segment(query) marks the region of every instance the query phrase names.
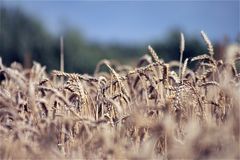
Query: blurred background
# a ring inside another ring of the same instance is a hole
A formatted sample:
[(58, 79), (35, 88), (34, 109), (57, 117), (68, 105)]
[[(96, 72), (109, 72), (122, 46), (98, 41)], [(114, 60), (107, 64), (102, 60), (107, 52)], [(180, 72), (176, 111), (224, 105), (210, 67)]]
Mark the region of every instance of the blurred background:
[(184, 57), (190, 57), (205, 53), (207, 52), (207, 48), (200, 36), (200, 31), (203, 30), (207, 33), (215, 48), (216, 58), (220, 58), (224, 56), (226, 46), (240, 42), (239, 26), (240, 22), (239, 0), (235, 1), (161, 1), (154, 1), (150, 2), (144, 1), (139, 2), (135, 1), (89, 1), (24, 1), (0, 1), (0, 57), (2, 57), (4, 64), (9, 65), (14, 61), (22, 63), (26, 68), (31, 67), (33, 61), (37, 61), (47, 66), (48, 71), (55, 69), (59, 69), (60, 55), (60, 37), (63, 36), (64, 40), (65, 71), (69, 72), (88, 73), (92, 73), (98, 61), (102, 59), (115, 59), (124, 64), (134, 63), (139, 58), (147, 52), (147, 46), (150, 44), (156, 51), (160, 57), (167, 61), (179, 59), (179, 42), (180, 32), (184, 32), (186, 43), (186, 48), (184, 53)]

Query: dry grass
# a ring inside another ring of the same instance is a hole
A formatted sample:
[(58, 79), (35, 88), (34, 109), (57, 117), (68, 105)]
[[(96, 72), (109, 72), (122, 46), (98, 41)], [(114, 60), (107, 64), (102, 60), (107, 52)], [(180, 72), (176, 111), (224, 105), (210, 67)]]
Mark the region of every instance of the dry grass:
[[(17, 63), (13, 63), (9, 68), (0, 63), (0, 73), (6, 78), (0, 82), (0, 159), (63, 159), (67, 158), (90, 159), (180, 159), (239, 159), (239, 137), (240, 77), (236, 69), (236, 63), (226, 63), (222, 61), (218, 61), (213, 58), (213, 48), (205, 33), (201, 32), (210, 53), (191, 58), (198, 63), (194, 70), (187, 67), (188, 59), (182, 64), (182, 57), (185, 46), (183, 34), (181, 34), (180, 55), (180, 63), (172, 62), (166, 63), (158, 57), (155, 51), (149, 46), (148, 48), (152, 57), (146, 55), (142, 57), (136, 67), (116, 65), (111, 61), (103, 60), (97, 66), (94, 76), (66, 73), (62, 71), (53, 71), (50, 76), (45, 73), (45, 68), (36, 62), (30, 70), (24, 69)], [(101, 72), (101, 65), (106, 65), (110, 72)], [(176, 66), (180, 68), (178, 74), (172, 68)], [(240, 57), (232, 56), (234, 59), (230, 62), (235, 62)]]

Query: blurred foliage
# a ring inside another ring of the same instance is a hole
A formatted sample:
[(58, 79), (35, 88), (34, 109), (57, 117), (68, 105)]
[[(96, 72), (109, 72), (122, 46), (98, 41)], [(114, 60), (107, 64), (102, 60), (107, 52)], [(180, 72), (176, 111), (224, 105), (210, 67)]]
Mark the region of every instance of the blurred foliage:
[[(31, 59), (39, 62), (42, 64), (47, 66), (48, 70), (55, 69), (59, 69), (59, 56), (60, 52), (59, 37), (53, 35), (47, 31), (39, 20), (26, 14), (18, 8), (10, 8), (0, 7), (0, 55), (3, 59), (4, 63), (8, 65), (12, 62), (15, 61), (23, 63), (25, 67), (29, 67), (29, 61), (25, 59)], [(75, 28), (68, 28), (63, 31), (64, 43), (65, 65), (65, 70), (69, 72), (75, 72), (84, 73), (82, 72), (92, 73), (98, 61), (102, 59), (116, 59), (123, 63), (128, 63), (147, 52), (147, 45), (137, 45), (109, 44), (100, 44), (86, 41), (86, 40)], [(167, 61), (174, 59), (179, 59), (179, 37), (180, 31), (176, 29), (171, 31), (162, 42), (158, 41), (151, 43), (153, 47), (159, 55), (159, 56)], [(199, 38), (191, 37), (186, 36), (186, 48), (184, 54), (185, 57), (190, 57), (207, 51), (205, 47)]]
[(5, 63), (9, 64), (13, 61), (24, 62), (24, 55), (31, 54), (32, 59), (42, 62), (47, 65), (51, 68), (57, 67), (57, 64), (51, 62), (57, 62), (58, 60), (54, 54), (56, 46), (55, 40), (45, 29), (40, 22), (28, 16), (18, 9), (12, 9), (0, 8), (0, 29), (1, 27), (0, 34), (0, 53)]

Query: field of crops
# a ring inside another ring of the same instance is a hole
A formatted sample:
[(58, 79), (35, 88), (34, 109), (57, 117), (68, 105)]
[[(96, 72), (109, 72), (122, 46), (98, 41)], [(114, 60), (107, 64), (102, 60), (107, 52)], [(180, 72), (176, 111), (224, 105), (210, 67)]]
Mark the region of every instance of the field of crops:
[[(227, 62), (215, 59), (213, 46), (205, 33), (201, 32), (203, 39), (206, 44), (206, 53), (189, 59), (183, 59), (185, 45), (183, 33), (181, 34), (179, 56), (181, 61), (173, 61), (166, 63), (158, 57), (153, 48), (148, 47), (149, 53), (141, 57), (135, 66), (121, 65), (115, 61), (103, 60), (98, 63), (93, 75), (70, 73), (65, 73), (63, 69), (47, 74), (44, 67), (35, 61), (31, 69), (24, 69), (21, 64), (14, 62), (8, 68), (0, 58), (0, 74), (2, 78), (0, 88), (0, 159), (63, 159), (67, 158), (76, 159), (194, 159), (240, 159), (239, 149), (240, 93), (240, 75), (236, 66), (239, 60), (239, 55), (235, 55)], [(196, 65), (192, 68), (188, 67), (190, 63)]]

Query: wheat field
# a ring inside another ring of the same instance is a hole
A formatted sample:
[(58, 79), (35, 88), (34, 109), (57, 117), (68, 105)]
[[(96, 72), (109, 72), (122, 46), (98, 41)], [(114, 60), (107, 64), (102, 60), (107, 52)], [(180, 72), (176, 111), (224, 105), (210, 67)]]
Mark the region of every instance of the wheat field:
[[(234, 54), (229, 61), (215, 59), (213, 46), (205, 33), (201, 32), (202, 37), (206, 45), (206, 53), (192, 58), (183, 59), (185, 47), (184, 34), (180, 36), (179, 56), (180, 60), (167, 63), (159, 57), (152, 47), (148, 46), (149, 53), (141, 57), (135, 66), (122, 65), (110, 60), (103, 60), (98, 63), (93, 75), (70, 73), (64, 72), (62, 63), (60, 70), (54, 70), (49, 74), (44, 70), (47, 69), (35, 61), (31, 69), (24, 69), (21, 64), (14, 62), (8, 68), (0, 59), (0, 74), (4, 77), (0, 86), (0, 159), (240, 159), (239, 149), (240, 93), (240, 74), (236, 66), (240, 59), (238, 54)], [(193, 68), (188, 67), (190, 63), (196, 64)]]

